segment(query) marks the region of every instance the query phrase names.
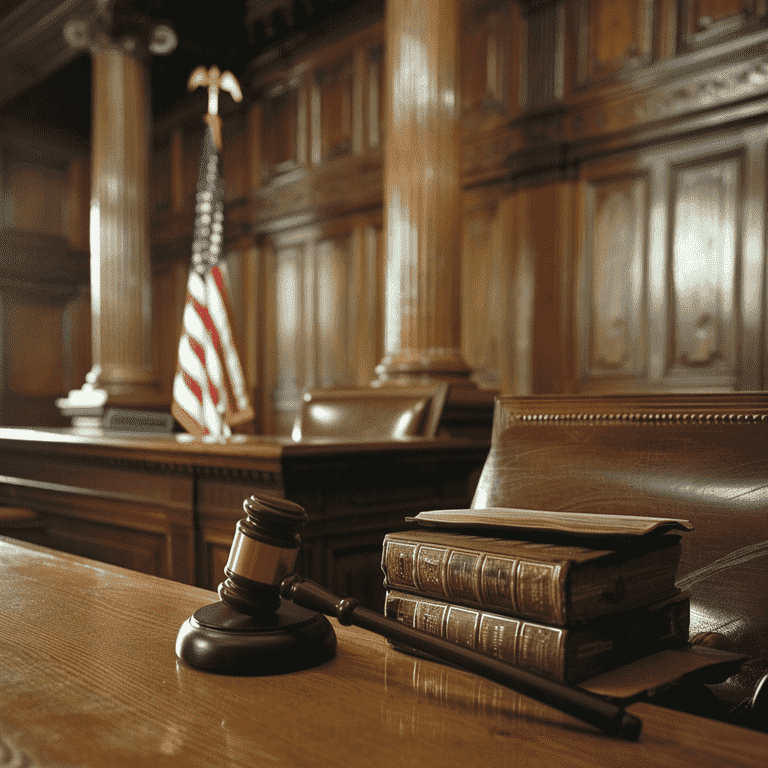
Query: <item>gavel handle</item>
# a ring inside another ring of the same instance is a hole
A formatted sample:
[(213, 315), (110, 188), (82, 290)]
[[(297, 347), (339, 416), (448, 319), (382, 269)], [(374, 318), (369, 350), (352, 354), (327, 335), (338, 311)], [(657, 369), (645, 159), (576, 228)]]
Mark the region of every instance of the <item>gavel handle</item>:
[(633, 741), (639, 738), (643, 722), (619, 706), (581, 689), (551, 680), (410, 627), (360, 606), (354, 598), (341, 599), (314, 582), (302, 579), (294, 574), (283, 579), (280, 586), (281, 596), (302, 606), (336, 618), (343, 625), (355, 625), (469, 671), (473, 672), (594, 725), (609, 735)]

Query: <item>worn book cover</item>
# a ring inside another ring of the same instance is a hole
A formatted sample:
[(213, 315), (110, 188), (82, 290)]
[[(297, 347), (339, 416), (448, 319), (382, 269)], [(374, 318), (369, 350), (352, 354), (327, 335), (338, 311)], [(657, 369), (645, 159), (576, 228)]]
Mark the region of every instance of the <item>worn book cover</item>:
[(682, 593), (665, 601), (571, 627), (557, 627), (453, 604), (390, 589), (385, 600), (385, 614), (401, 623), (522, 668), (534, 671), (563, 682), (574, 683), (663, 649), (683, 646), (688, 640), (690, 616), (689, 594)]
[(679, 535), (671, 533), (641, 538), (634, 544), (614, 549), (597, 549), (583, 545), (520, 540), (460, 534), (425, 528), (388, 534), (383, 542), (382, 565), (385, 587), (434, 597), (469, 606), (560, 626), (564, 626), (623, 611), (663, 599), (675, 593), (675, 579), (681, 552)]

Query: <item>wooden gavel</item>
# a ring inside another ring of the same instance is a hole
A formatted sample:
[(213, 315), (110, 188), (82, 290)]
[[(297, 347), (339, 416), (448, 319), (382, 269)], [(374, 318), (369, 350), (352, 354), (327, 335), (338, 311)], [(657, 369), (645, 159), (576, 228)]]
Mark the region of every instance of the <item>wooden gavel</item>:
[(642, 722), (619, 706), (584, 690), (554, 681), (410, 627), (358, 605), (354, 598), (339, 598), (317, 584), (292, 574), (300, 542), (297, 530), (307, 521), (303, 507), (282, 499), (252, 496), (243, 503), (246, 518), (238, 522), (225, 571), (226, 579), (218, 588), (221, 602), (202, 607), (183, 624), (176, 641), (176, 654), (185, 662), (200, 669), (231, 674), (270, 674), (307, 668), (333, 657), (337, 638), (325, 615), (333, 616), (343, 625), (355, 625), (444, 662), (471, 671), (591, 724), (610, 735), (637, 741), (642, 729)]

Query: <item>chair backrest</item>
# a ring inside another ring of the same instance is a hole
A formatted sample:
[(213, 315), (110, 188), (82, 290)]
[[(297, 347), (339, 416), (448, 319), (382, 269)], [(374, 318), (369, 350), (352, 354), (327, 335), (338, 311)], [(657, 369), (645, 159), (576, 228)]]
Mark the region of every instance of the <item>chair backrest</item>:
[(293, 427), (292, 438), (297, 441), (310, 438), (396, 439), (410, 437), (422, 437), (431, 438), (436, 436), (448, 389), (447, 383), (414, 386), (360, 387), (317, 389), (306, 392)]
[[(725, 633), (739, 651), (768, 661), (768, 392), (696, 395), (498, 398), (496, 405), (491, 449), (472, 503), (474, 508), (500, 507), (677, 517), (690, 520), (696, 530), (684, 536), (678, 586), (690, 590), (692, 598), (691, 635), (707, 631)], [(731, 680), (733, 701), (739, 698), (738, 681)]]

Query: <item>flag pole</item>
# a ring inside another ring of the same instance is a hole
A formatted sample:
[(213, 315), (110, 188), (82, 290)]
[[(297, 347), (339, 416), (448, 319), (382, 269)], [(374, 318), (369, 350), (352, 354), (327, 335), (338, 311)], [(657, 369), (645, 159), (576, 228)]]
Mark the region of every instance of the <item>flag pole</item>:
[(219, 91), (223, 90), (228, 92), (236, 103), (242, 102), (242, 93), (239, 83), (233, 74), (228, 71), (222, 72), (215, 65), (208, 69), (200, 65), (192, 71), (188, 80), (187, 87), (190, 92), (200, 87), (206, 87), (208, 91), (208, 111), (203, 119), (211, 128), (217, 150), (221, 153), (222, 147), (221, 120), (218, 109), (219, 103)]
[(220, 439), (231, 435), (230, 427), (245, 423), (253, 418), (254, 412), (248, 394), (242, 366), (235, 344), (229, 299), (223, 236), (224, 212), (223, 192), (219, 169), (221, 145), (221, 119), (218, 113), (219, 90), (227, 90), (236, 102), (242, 100), (239, 83), (230, 72), (221, 73), (216, 65), (209, 69), (199, 66), (191, 74), (188, 81), (188, 90), (203, 86), (208, 87), (208, 112), (204, 119), (207, 124), (201, 151), (195, 206), (195, 216), (192, 252), (173, 393), (172, 414), (187, 431), (196, 436)]

